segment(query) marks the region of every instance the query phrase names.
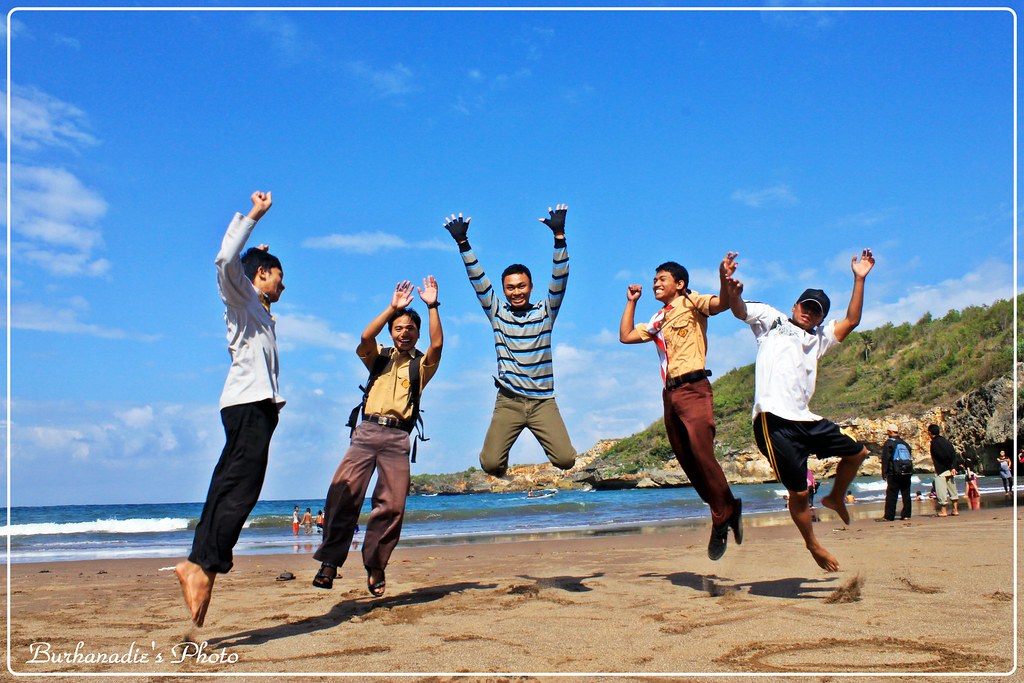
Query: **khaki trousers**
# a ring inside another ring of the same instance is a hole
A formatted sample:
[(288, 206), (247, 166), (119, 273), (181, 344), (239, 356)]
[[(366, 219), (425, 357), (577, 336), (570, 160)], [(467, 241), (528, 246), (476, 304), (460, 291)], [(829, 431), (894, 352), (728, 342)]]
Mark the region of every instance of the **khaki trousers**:
[(502, 476), (507, 471), (509, 451), (523, 430), (528, 429), (535, 436), (553, 465), (564, 470), (570, 469), (575, 463), (576, 454), (554, 398), (536, 399), (509, 396), (499, 392), (496, 398), (493, 415), (480, 456), (481, 468), (492, 476)]
[(368, 484), (373, 472), (377, 470), (377, 481), (371, 500), (372, 508), (367, 522), (362, 552), (365, 569), (385, 569), (392, 553), (399, 540), (410, 481), (409, 447), (409, 434), (401, 430), (363, 421), (356, 428), (350, 445), (335, 473), (327, 495), (322, 543), (313, 556), (318, 561), (331, 563), (340, 567), (346, 560)]

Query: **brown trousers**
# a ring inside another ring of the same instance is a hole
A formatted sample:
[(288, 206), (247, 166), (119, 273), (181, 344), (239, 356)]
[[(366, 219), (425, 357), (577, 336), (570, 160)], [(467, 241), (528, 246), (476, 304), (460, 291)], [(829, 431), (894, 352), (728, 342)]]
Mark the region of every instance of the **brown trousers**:
[(401, 430), (364, 421), (356, 427), (350, 446), (336, 470), (327, 494), (322, 543), (313, 556), (316, 560), (342, 566), (346, 559), (369, 481), (376, 468), (377, 482), (372, 495), (372, 509), (367, 522), (362, 552), (365, 569), (385, 569), (400, 536), (410, 481), (409, 449), (409, 434)]
[(684, 384), (674, 389), (663, 391), (664, 420), (669, 441), (678, 461), (700, 498), (710, 506), (714, 525), (726, 523), (733, 512), (735, 500), (722, 469), (714, 454), (714, 442), (715, 430), (712, 387), (707, 378), (697, 382)]

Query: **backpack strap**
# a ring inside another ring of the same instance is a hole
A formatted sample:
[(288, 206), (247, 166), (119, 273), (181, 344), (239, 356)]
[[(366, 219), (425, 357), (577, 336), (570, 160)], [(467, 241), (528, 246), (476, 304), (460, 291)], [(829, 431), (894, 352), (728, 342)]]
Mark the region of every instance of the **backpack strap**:
[(409, 432), (415, 429), (416, 434), (413, 438), (410, 461), (416, 463), (417, 442), (430, 440), (424, 434), (424, 424), (420, 408), (421, 383), (420, 378), (420, 369), (424, 354), (419, 354), (414, 357), (410, 363), (409, 371), (410, 385), (410, 404), (412, 408), (411, 417), (407, 424), (411, 422)]
[(375, 360), (370, 370), (368, 379), (365, 386), (360, 385), (359, 389), (363, 392), (360, 404), (353, 408), (346, 424), (350, 429), (350, 439), (354, 430), (365, 410), (365, 406), (370, 390), (375, 382), (383, 372), (391, 358), (394, 349), (391, 347), (384, 347)]

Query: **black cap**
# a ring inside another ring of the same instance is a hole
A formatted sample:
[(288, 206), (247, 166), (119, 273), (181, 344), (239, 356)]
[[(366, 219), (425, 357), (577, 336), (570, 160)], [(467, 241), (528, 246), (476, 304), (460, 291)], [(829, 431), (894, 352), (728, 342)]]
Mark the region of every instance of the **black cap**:
[(826, 294), (821, 289), (807, 289), (799, 296), (797, 303), (802, 304), (809, 301), (815, 302), (821, 309), (823, 318), (827, 317), (830, 307), (830, 301)]

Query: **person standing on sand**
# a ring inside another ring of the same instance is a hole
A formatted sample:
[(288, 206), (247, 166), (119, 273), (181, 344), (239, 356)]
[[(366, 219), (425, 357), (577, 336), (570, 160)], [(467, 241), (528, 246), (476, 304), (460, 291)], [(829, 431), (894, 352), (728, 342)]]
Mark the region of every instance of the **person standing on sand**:
[(215, 261), (220, 295), (226, 307), (225, 318), (231, 363), (220, 400), (221, 417), (227, 441), (214, 471), (188, 559), (178, 563), (175, 568), (185, 602), (196, 626), (202, 626), (211, 600), (216, 574), (229, 572), (233, 564), (233, 550), (246, 520), (258, 500), (266, 472), (271, 438), (278, 423), (279, 412), (285, 403), (278, 390), (279, 366), (274, 317), (270, 313), (271, 304), (277, 302), (285, 289), (280, 261), (263, 245), (241, 252), (255, 226), (272, 206), (271, 192), (256, 192), (251, 195), (252, 207), (246, 217), (237, 212), (229, 225)]
[[(438, 310), (438, 288), (434, 276), (427, 276), (418, 294), (428, 309), (430, 343), (425, 354), (415, 348), (420, 336), (421, 319), (417, 311), (407, 308), (413, 299), (413, 287), (409, 281), (397, 283), (390, 303), (363, 331), (356, 353), (371, 373), (362, 405), (362, 419), (354, 428), (351, 444), (338, 466), (328, 490), (322, 543), (312, 557), (322, 563), (311, 584), (317, 588), (330, 589), (347, 557), (358, 527), (357, 521), (370, 478), (376, 469), (377, 480), (363, 542), (362, 557), (367, 574), (367, 590), (377, 598), (385, 593), (385, 569), (400, 537), (410, 482), (410, 434), (416, 425), (420, 393), (437, 370), (443, 349), (443, 333)], [(375, 342), (386, 324), (394, 346), (385, 348)], [(418, 392), (411, 387), (418, 376)]]
[[(930, 424), (926, 430), (931, 440), (930, 447), (930, 452), (935, 470), (934, 486), (936, 495), (936, 517), (958, 516), (958, 494), (955, 477), (959, 460), (954, 448), (949, 440), (940, 435), (940, 428), (935, 424)], [(946, 508), (947, 503), (951, 504), (951, 513), (947, 513)]]
[(884, 425), (888, 440), (883, 444), (881, 457), (882, 475), (887, 484), (883, 516), (877, 521), (895, 521), (897, 497), (902, 497), (901, 520), (909, 519), (912, 515), (911, 492), (911, 483), (913, 472), (912, 450), (909, 444), (899, 436), (899, 427), (894, 421)]
[(559, 203), (553, 211), (549, 206), (549, 217), (537, 219), (551, 229), (554, 239), (552, 278), (545, 298), (534, 305), (530, 301), (533, 285), (530, 270), (522, 264), (511, 264), (502, 272), (502, 289), (507, 303), (500, 303), (489, 280), (471, 248), (467, 235), (471, 218), (463, 219), (462, 214), (445, 219), (444, 227), (457, 243), (470, 281), (492, 327), (498, 366), (495, 406), (480, 455), (481, 468), (488, 474), (501, 478), (507, 472), (509, 452), (524, 428), (532, 431), (552, 464), (563, 471), (575, 465), (576, 453), (555, 401), (552, 355), (552, 329), (563, 299), (569, 272), (565, 230), (567, 205)]
[(299, 532), (300, 526), (300, 522), (299, 507), (295, 506), (293, 511), (292, 522), (292, 526), (293, 534), (297, 536)]
[(706, 328), (709, 317), (730, 309), (726, 279), (736, 271), (736, 252), (728, 252), (719, 266), (720, 290), (719, 295), (702, 295), (688, 289), (689, 275), (687, 269), (675, 262), (666, 262), (657, 267), (653, 283), (653, 295), (662, 306), (647, 324), (634, 325), (636, 303), (642, 295), (642, 285), (632, 284), (627, 287), (627, 300), (620, 322), (619, 340), (626, 345), (654, 341), (660, 358), (663, 387), (664, 421), (668, 438), (676, 458), (700, 497), (711, 508), (712, 528), (707, 553), (711, 560), (719, 560), (725, 554), (730, 527), (737, 545), (742, 543), (742, 501), (734, 496), (714, 452), (715, 425), (712, 387), (707, 377), (712, 373), (705, 368), (707, 344)]
[(997, 462), (999, 469), (999, 475), (1001, 479), (1004, 490), (1004, 494), (1007, 498), (1011, 495), (1012, 487), (1012, 464), (1005, 451), (1001, 449)]
[(313, 520), (311, 508), (307, 507), (307, 509), (302, 518), (301, 523), (303, 527), (306, 534), (312, 534)]
[(734, 316), (750, 325), (758, 344), (755, 366), (755, 393), (752, 417), (755, 440), (761, 453), (767, 457), (776, 477), (790, 492), (790, 514), (814, 560), (825, 571), (838, 571), (838, 560), (820, 544), (814, 535), (812, 514), (808, 504), (807, 461), (809, 454), (840, 458), (831, 492), (821, 499), (822, 505), (836, 512), (845, 524), (851, 523), (845, 502), (846, 491), (869, 452), (867, 448), (842, 432), (837, 425), (810, 411), (809, 404), (815, 389), (818, 359), (848, 336), (860, 322), (863, 308), (864, 282), (875, 261), (870, 249), (865, 249), (850, 262), (855, 280), (845, 319), (822, 325), (831, 303), (823, 290), (806, 289), (794, 304), (790, 317), (768, 305), (742, 300), (743, 283), (732, 277), (728, 278), (729, 298)]

